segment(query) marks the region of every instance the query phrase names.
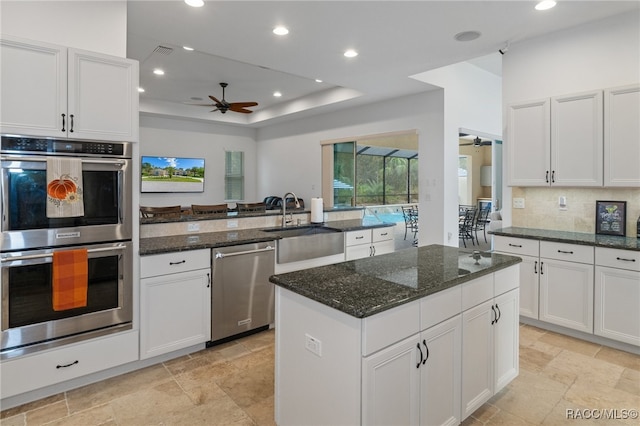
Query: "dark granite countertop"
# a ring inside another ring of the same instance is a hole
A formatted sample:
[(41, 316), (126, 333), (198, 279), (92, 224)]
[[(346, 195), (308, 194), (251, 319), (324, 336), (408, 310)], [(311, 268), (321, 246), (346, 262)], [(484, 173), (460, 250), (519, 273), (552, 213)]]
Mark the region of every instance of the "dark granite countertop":
[[(229, 230), (225, 231), (208, 233), (201, 233), (195, 234), (145, 238), (140, 239), (140, 247), (139, 251), (141, 256), (148, 255), (172, 252), (220, 247), (244, 244), (248, 244), (276, 240), (281, 238), (277, 232), (265, 232), (261, 229), (257, 228), (255, 229)], [(351, 220), (334, 221), (314, 226), (325, 226), (336, 229), (339, 229), (344, 232), (368, 228), (372, 228), (393, 226), (396, 225), (392, 223), (376, 222), (371, 222), (359, 219)]]
[[(358, 318), (364, 318), (463, 283), (521, 262), (519, 257), (509, 256), (486, 252), (482, 254), (477, 266), (472, 256), (472, 251), (439, 245), (431, 245), (403, 250), (393, 253), (272, 276), (270, 281), (284, 288)], [(470, 272), (461, 275), (460, 268)]]
[(515, 227), (508, 227), (489, 231), (490, 234), (504, 236), (555, 242), (563, 242), (581, 245), (587, 245), (601, 247), (640, 251), (640, 239), (636, 238), (595, 234), (572, 232), (529, 228)]

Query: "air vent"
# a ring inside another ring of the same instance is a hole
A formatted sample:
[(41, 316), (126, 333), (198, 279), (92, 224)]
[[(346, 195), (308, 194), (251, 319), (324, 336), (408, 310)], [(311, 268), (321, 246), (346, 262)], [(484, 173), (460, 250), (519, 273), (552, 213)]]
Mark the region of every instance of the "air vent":
[(154, 51), (152, 52), (157, 53), (164, 55), (168, 55), (172, 53), (173, 52), (173, 48), (168, 47), (160, 45), (158, 45), (154, 50)]

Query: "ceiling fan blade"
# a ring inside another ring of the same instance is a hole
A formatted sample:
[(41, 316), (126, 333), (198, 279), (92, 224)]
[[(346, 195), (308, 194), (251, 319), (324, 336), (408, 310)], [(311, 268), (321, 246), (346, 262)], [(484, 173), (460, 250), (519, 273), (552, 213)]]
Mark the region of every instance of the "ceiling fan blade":
[(254, 111), (250, 110), (244, 108), (236, 107), (231, 106), (233, 107), (228, 108), (232, 111), (240, 113), (251, 113)]
[(234, 102), (229, 105), (233, 107), (235, 107), (233, 106), (242, 108), (249, 107), (257, 106), (259, 104), (256, 102)]
[(222, 102), (218, 100), (218, 99), (211, 95), (209, 95), (209, 98), (213, 100), (216, 104), (222, 104)]

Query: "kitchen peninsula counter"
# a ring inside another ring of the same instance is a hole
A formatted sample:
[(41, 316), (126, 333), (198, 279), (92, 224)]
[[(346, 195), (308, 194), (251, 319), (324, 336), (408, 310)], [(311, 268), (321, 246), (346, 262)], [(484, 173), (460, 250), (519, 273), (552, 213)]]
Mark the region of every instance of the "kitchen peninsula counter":
[[(281, 238), (275, 227), (276, 232), (266, 232), (261, 228), (248, 228), (244, 229), (235, 229), (217, 232), (196, 233), (144, 238), (140, 239), (140, 256), (164, 253), (221, 247), (244, 244), (250, 244), (275, 240)], [(349, 220), (340, 220), (328, 222), (322, 225), (312, 225), (327, 227), (345, 232), (363, 229), (395, 226), (395, 224), (361, 219), (351, 219)], [(303, 226), (313, 226), (308, 224)]]

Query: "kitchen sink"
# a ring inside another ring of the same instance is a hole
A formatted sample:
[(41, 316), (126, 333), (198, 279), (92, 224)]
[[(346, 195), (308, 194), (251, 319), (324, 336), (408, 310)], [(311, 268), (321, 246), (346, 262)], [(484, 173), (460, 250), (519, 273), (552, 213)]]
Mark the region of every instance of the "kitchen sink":
[(281, 237), (281, 239), (276, 240), (276, 258), (278, 264), (288, 263), (312, 259), (344, 253), (344, 235), (342, 231), (337, 229), (321, 226), (299, 226), (301, 227), (263, 229), (264, 232), (272, 233)]

